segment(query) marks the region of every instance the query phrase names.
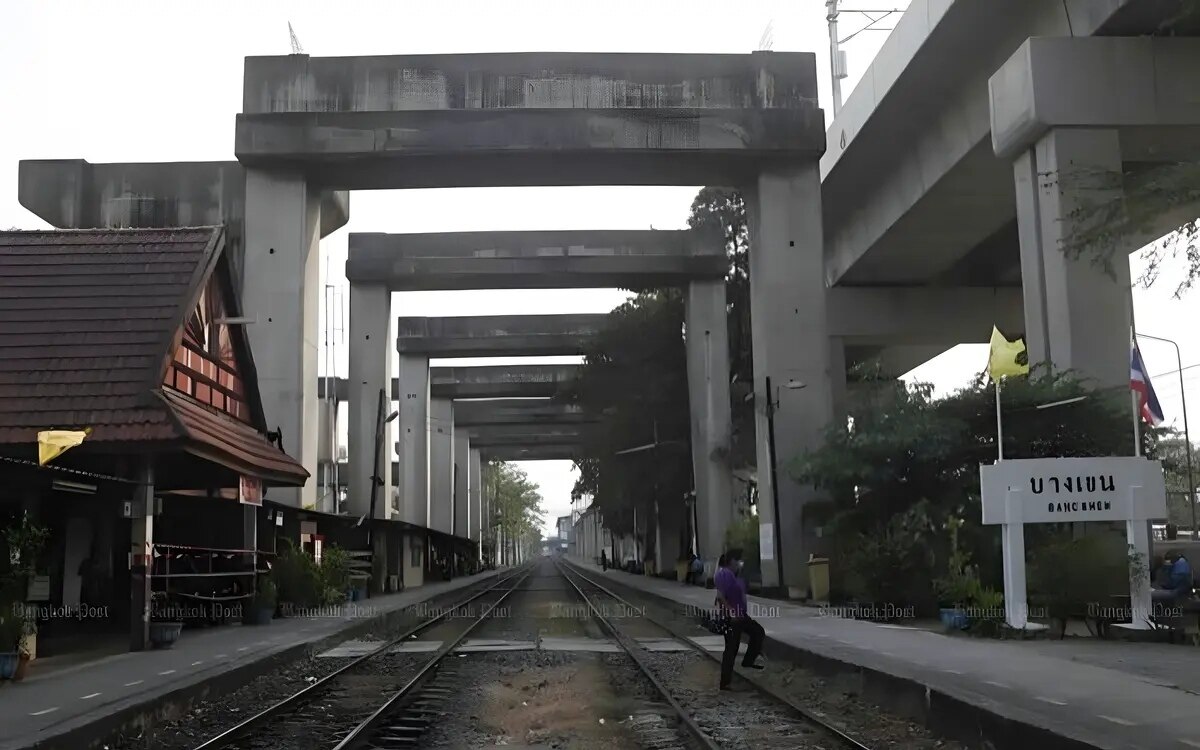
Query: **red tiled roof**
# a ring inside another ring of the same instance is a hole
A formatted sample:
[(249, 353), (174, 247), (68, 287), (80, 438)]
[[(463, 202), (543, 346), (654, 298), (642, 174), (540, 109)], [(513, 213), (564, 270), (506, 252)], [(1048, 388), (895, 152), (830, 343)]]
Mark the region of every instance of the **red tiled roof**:
[(92, 427), (88, 443), (181, 441), (222, 449), (224, 457), (304, 482), (307, 472), (253, 429), (226, 415), (188, 404), (186, 397), (161, 394), (163, 376), (172, 345), (203, 284), (213, 272), (222, 249), (223, 230), (219, 226), (171, 229), (34, 231), (0, 232), (0, 444), (32, 444), (39, 430)]

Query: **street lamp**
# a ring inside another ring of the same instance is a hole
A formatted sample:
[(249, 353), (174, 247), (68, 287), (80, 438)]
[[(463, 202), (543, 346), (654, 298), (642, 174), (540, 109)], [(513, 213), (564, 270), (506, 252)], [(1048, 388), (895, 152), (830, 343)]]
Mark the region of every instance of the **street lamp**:
[(1196, 491), (1193, 473), (1192, 451), (1188, 426), (1185, 389), (1181, 353), (1178, 344), (1173, 340), (1135, 332), (1135, 337), (1148, 339), (1171, 344), (1175, 349), (1177, 357), (1177, 370), (1181, 392), (1181, 405), (1183, 413), (1183, 419), (1189, 494), (1188, 496), (1191, 513), (1191, 538), (1196, 539), (1197, 529)]
[[(774, 532), (774, 540), (777, 575), (777, 585), (783, 590), (784, 584), (778, 486), (777, 480), (774, 414), (779, 405), (778, 391), (772, 399), (772, 383), (771, 378), (768, 374), (765, 378), (765, 388), (767, 397), (766, 412), (768, 427), (768, 444)], [(790, 390), (797, 390), (805, 388), (806, 384), (790, 378), (784, 387)]]

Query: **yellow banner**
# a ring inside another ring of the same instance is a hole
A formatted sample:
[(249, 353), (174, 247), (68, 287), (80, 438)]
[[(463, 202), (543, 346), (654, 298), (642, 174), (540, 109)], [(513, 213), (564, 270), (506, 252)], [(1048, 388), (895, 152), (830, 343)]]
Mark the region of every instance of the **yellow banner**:
[(1005, 376), (1023, 375), (1029, 373), (1028, 354), (1022, 338), (1010, 343), (995, 326), (991, 338), (988, 371), (991, 378), (994, 382)]
[(68, 450), (81, 444), (91, 432), (91, 428), (80, 431), (73, 431), (59, 430), (43, 431), (38, 433), (39, 459), (39, 465), (45, 465)]

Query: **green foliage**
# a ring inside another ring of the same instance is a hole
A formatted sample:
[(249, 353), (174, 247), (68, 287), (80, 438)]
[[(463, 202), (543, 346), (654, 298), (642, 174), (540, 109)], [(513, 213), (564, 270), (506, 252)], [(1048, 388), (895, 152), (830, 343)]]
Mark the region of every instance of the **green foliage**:
[(278, 600), (278, 590), (274, 582), (267, 576), (261, 576), (257, 584), (257, 588), (254, 599), (254, 606), (258, 609), (266, 609), (275, 610)]
[(497, 528), (503, 536), (506, 545), (513, 549), (522, 548), (529, 555), (535, 554), (541, 541), (542, 498), (538, 486), (530, 481), (525, 473), (515, 465), (500, 461), (492, 461), (484, 468), (482, 480), (491, 508), (491, 518), (484, 535), (494, 547), (497, 543), (495, 536)]
[[(351, 560), (349, 554), (343, 549), (336, 545), (332, 545), (322, 551), (322, 559), (319, 567), (320, 583), (325, 590), (337, 592), (338, 599), (342, 598), (350, 587)], [(326, 600), (330, 597), (326, 595)]]
[(30, 576), (35, 573), (38, 559), (42, 552), (49, 537), (49, 531), (24, 514), (19, 522), (4, 529), (4, 554), (0, 561), (0, 652), (17, 651), (23, 637), (33, 632), (35, 622), (25, 605), (25, 601)]
[(314, 559), (296, 546), (289, 540), (282, 541), (282, 550), (277, 554), (272, 570), (272, 577), (277, 585), (279, 601), (297, 608), (312, 608), (322, 604), (325, 594), (320, 571)]
[[(868, 381), (864, 402), (852, 404), (853, 426), (833, 425), (819, 448), (795, 460), (792, 475), (827, 492), (833, 505), (827, 527), (834, 536), (834, 577), (841, 591), (878, 600), (932, 607), (938, 595), (928, 582), (948, 576), (954, 550), (947, 530), (952, 520), (962, 519), (955, 536), (975, 565), (981, 589), (976, 596), (1000, 584), (999, 528), (980, 526), (979, 465), (996, 461), (995, 391), (980, 378), (949, 397), (934, 400), (931, 386)], [(1002, 392), (1005, 458), (1123, 455), (1130, 452), (1131, 430), (1127, 390), (1097, 391), (1068, 374), (1035, 374), (1005, 380)], [(1161, 431), (1149, 430), (1144, 435), (1144, 454), (1154, 457)], [(1080, 396), (1085, 400), (1047, 410), (1037, 406)], [(1026, 533), (1032, 545), (1048, 532), (1035, 526)], [(974, 584), (952, 584), (961, 592)]]
[(761, 574), (760, 551), (760, 525), (758, 517), (747, 514), (732, 522), (726, 531), (725, 540), (725, 550), (737, 548), (742, 550), (746, 568), (743, 574), (746, 579), (755, 579)]
[(1030, 600), (1046, 608), (1047, 616), (1058, 619), (1086, 616), (1093, 607), (1110, 603), (1112, 595), (1128, 591), (1127, 561), (1124, 552), (1124, 541), (1114, 534), (1088, 535), (1075, 540), (1061, 534), (1031, 551), (1031, 561), (1026, 571)]

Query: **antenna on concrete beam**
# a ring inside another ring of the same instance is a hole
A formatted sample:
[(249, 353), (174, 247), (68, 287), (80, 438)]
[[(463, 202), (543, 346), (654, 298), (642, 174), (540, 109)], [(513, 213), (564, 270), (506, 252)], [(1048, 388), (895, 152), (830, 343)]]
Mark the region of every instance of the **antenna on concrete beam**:
[(761, 50), (773, 50), (774, 38), (773, 19), (770, 19), (765, 27), (759, 42), (758, 49)]
[(304, 54), (304, 51), (293, 28), (289, 20), (288, 27), (292, 54)]

